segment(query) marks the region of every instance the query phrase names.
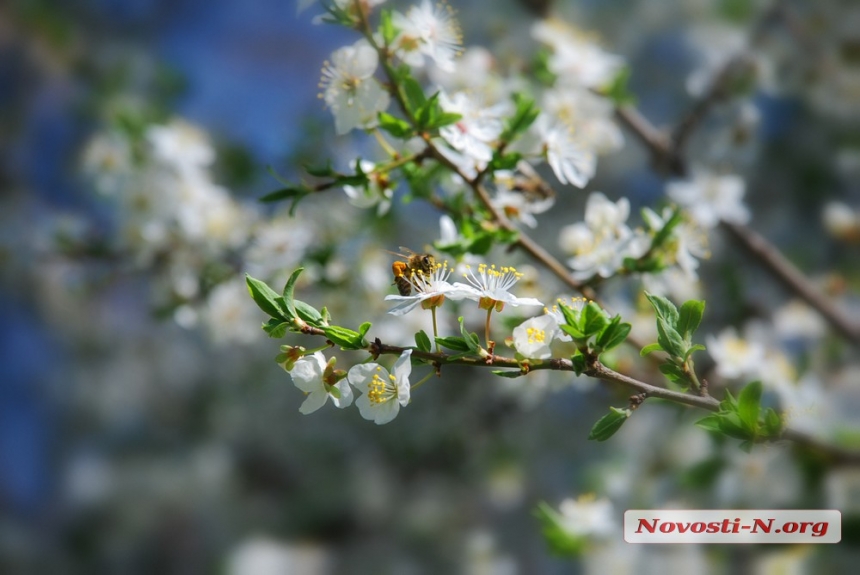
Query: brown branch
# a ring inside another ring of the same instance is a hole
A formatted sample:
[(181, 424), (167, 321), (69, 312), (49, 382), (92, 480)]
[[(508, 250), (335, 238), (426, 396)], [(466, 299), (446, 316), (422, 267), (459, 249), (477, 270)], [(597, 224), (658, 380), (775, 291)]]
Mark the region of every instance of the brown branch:
[(776, 248), (763, 237), (748, 227), (730, 222), (721, 222), (721, 227), (731, 235), (752, 255), (767, 267), (779, 281), (799, 296), (822, 315), (845, 339), (855, 345), (860, 345), (860, 325), (851, 322), (846, 314), (838, 309), (831, 300), (817, 290), (799, 270)]

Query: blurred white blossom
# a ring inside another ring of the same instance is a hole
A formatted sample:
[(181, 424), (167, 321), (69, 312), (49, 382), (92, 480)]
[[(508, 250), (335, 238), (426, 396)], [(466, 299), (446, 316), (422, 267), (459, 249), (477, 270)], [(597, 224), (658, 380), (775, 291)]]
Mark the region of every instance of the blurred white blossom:
[(374, 77), (378, 64), (378, 54), (368, 41), (363, 39), (352, 45), (338, 49), (331, 55), (331, 61), (324, 63), (320, 85), (323, 91), (322, 95), (334, 117), (337, 134), (344, 134), (356, 128), (370, 128), (377, 124), (377, 115), (388, 107), (390, 96)]
[(745, 181), (738, 175), (718, 175), (700, 168), (693, 168), (692, 177), (686, 180), (679, 180), (667, 184), (667, 196), (687, 210), (696, 222), (707, 228), (715, 227), (720, 221), (741, 224), (747, 223), (751, 216), (743, 201), (745, 190)]

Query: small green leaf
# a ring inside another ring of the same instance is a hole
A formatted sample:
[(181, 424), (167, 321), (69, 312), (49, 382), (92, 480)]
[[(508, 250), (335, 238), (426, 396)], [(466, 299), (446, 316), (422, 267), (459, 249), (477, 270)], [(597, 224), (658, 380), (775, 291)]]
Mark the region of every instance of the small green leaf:
[(663, 349), (659, 343), (653, 343), (645, 346), (640, 352), (640, 356), (643, 357), (655, 351), (661, 351)]
[(703, 345), (699, 344), (695, 344), (691, 346), (690, 346), (685, 353), (684, 358), (685, 362), (695, 351), (705, 350), (707, 348)]
[(646, 297), (652, 305), (657, 313), (657, 317), (666, 320), (667, 323), (674, 328), (677, 326), (679, 313), (675, 305), (670, 301), (664, 297), (660, 296), (656, 296), (645, 292)]
[(277, 301), (279, 297), (267, 284), (246, 274), (246, 282), (251, 296), (260, 308), (263, 311), (273, 318), (286, 321), (290, 319), (283, 312)]
[(724, 399), (720, 403), (720, 409), (723, 411), (737, 411), (738, 407), (738, 402), (737, 400), (728, 389), (726, 389)]
[(593, 302), (589, 302), (582, 311), (581, 322), (582, 331), (587, 338), (600, 332), (609, 322), (604, 312), (600, 306)]
[(326, 323), (321, 313), (312, 306), (300, 300), (292, 300), (298, 317), (310, 324), (318, 327)]
[(565, 324), (559, 325), (560, 329), (575, 339), (585, 339), (585, 335), (581, 331), (576, 328)]
[(520, 93), (514, 93), (512, 97), (516, 107), (514, 115), (507, 120), (505, 129), (501, 136), (501, 140), (505, 142), (510, 142), (520, 134), (526, 131), (539, 115), (540, 111), (536, 106), (533, 99)]
[(322, 328), (327, 338), (334, 343), (338, 345), (345, 350), (357, 350), (365, 347), (361, 334), (353, 330), (339, 326), (324, 326)]
[(617, 314), (602, 332), (598, 336), (596, 340), (597, 346), (603, 351), (611, 349), (621, 344), (627, 337), (632, 327), (630, 323), (620, 323), (621, 316)]
[(690, 337), (695, 331), (699, 325), (703, 316), (705, 305), (705, 301), (693, 300), (687, 300), (681, 307), (679, 313), (679, 318), (677, 326), (677, 330), (686, 341), (690, 341)]
[(658, 342), (664, 351), (675, 357), (683, 357), (685, 352), (685, 345), (679, 333), (664, 319), (658, 317), (657, 322)]
[(262, 325), (264, 330), (270, 338), (283, 338), (289, 327), (289, 323), (281, 320), (272, 318), (266, 323)]
[(414, 132), (412, 126), (407, 122), (401, 119), (395, 117), (385, 112), (380, 112), (378, 116), (379, 120), (379, 127), (397, 138), (404, 139), (411, 137)]
[(363, 322), (359, 327), (358, 332), (362, 340), (363, 345), (362, 347), (366, 346), (366, 342), (363, 341), (365, 336), (372, 325), (372, 322)]
[(393, 25), (392, 14), (391, 10), (387, 9), (380, 10), (380, 25), (379, 30), (385, 45), (388, 46), (394, 41), (398, 33), (397, 28)]
[(610, 413), (604, 416), (594, 424), (590, 432), (588, 438), (589, 440), (604, 441), (608, 439), (618, 431), (624, 423), (630, 416), (632, 412), (628, 409), (619, 409), (614, 407), (610, 407)]
[(469, 351), (478, 352), (480, 349), (480, 340), (477, 334), (468, 332), (464, 325), (464, 319), (462, 316), (458, 318), (459, 324), (460, 332), (464, 340), (469, 347)]
[(762, 392), (762, 385), (760, 381), (756, 381), (749, 384), (742, 389), (738, 397), (738, 407), (737, 412), (740, 419), (744, 426), (749, 432), (754, 434), (758, 426), (758, 419), (760, 408), (760, 403)]
[(431, 352), (431, 342), (428, 336), (425, 331), (421, 330), (415, 334), (415, 338), (416, 346), (420, 351), (425, 352)]
[(459, 352), (466, 352), (471, 351), (471, 347), (463, 338), (451, 336), (446, 337), (436, 337), (435, 340), (437, 344), (448, 349)]
[(294, 295), (295, 285), (298, 278), (304, 269), (300, 267), (293, 271), (291, 275), (288, 279), (285, 285), (282, 293), (284, 302), (292, 317), (296, 317), (297, 313), (294, 301)]
[(427, 99), (425, 94), (420, 84), (408, 74), (408, 66), (406, 74), (401, 81), (404, 92), (407, 107), (410, 113), (415, 115), (420, 108), (426, 103)]

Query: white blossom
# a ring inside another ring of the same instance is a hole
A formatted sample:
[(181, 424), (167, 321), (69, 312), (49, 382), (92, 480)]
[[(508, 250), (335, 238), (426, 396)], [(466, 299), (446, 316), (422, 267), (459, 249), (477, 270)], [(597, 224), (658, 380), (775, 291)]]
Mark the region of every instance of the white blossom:
[(564, 86), (591, 88), (599, 88), (607, 85), (616, 77), (624, 65), (624, 61), (621, 57), (608, 53), (594, 43), (583, 33), (556, 19), (545, 19), (535, 23), (532, 28), (532, 37), (548, 45), (554, 50), (548, 61), (548, 69), (558, 77), (558, 83)]
[(447, 4), (433, 5), (430, 0), (422, 0), (420, 5), (412, 6), (405, 15), (398, 12), (393, 12), (392, 23), (400, 32), (392, 43), (393, 52), (407, 64), (413, 67), (423, 67), (425, 58), (430, 58), (441, 70), (452, 72), (455, 67), (455, 59), (460, 53), (462, 45), (462, 34), (451, 9)]
[(476, 301), (493, 305), (504, 304), (509, 304), (515, 307), (522, 305), (543, 305), (540, 301), (534, 298), (518, 298), (508, 291), (522, 278), (522, 274), (512, 267), (505, 266), (498, 268), (494, 265), (478, 264), (477, 273), (473, 271), (471, 266), (466, 266), (466, 271), (463, 275), (469, 284), (457, 282), (452, 285), (462, 292), (462, 297)]
[(518, 353), (526, 358), (537, 359), (546, 359), (552, 356), (550, 344), (561, 332), (558, 321), (554, 315), (548, 313), (543, 315), (528, 319), (513, 330), (513, 344)]
[(441, 128), (440, 134), (447, 144), (473, 164), (473, 170), (483, 170), (493, 155), (493, 145), (504, 129), (502, 118), (511, 108), (507, 102), (487, 106), (478, 98), (464, 92), (458, 92), (450, 95), (441, 90), (438, 101), (444, 111), (459, 114), (463, 117), (455, 123)]
[(765, 348), (760, 344), (753, 341), (748, 341), (738, 336), (737, 331), (732, 327), (724, 329), (718, 336), (709, 335), (705, 337), (706, 348), (716, 363), (716, 371), (721, 377), (732, 379), (747, 376), (753, 376), (759, 373), (759, 368), (765, 357)]
[(534, 128), (542, 148), (542, 152), (558, 180), (563, 184), (570, 184), (580, 188), (584, 187), (593, 177), (596, 169), (596, 156), (592, 151), (583, 145), (569, 125), (543, 113), (535, 121)]
[(616, 524), (613, 518), (615, 513), (611, 502), (607, 498), (596, 499), (589, 497), (581, 497), (576, 500), (569, 498), (562, 501), (559, 506), (560, 518), (559, 525), (569, 534), (574, 537), (593, 536), (605, 536), (613, 534), (616, 529)]
[(585, 212), (585, 222), (569, 225), (562, 229), (559, 240), (560, 246), (574, 256), (567, 262), (574, 271), (572, 276), (578, 280), (585, 280), (597, 275), (601, 277), (611, 277), (621, 268), (626, 257), (636, 258), (645, 253), (649, 244), (648, 238), (644, 234), (632, 231), (626, 224), (629, 213), (629, 202), (625, 197), (613, 203), (600, 192), (592, 192), (587, 200)]
[(430, 300), (434, 300), (434, 307), (438, 307), (445, 298), (454, 299), (462, 299), (465, 295), (463, 290), (457, 288), (447, 281), (451, 273), (447, 261), (435, 265), (434, 270), (427, 276), (416, 273), (407, 278), (410, 284), (413, 293), (407, 296), (391, 294), (384, 297), (385, 301), (392, 301), (399, 302), (387, 312), (396, 316), (403, 315), (414, 309), (418, 304)]
[(354, 170), (358, 161), (363, 173), (368, 175), (369, 183), (365, 186), (344, 185), (343, 189), (352, 205), (364, 209), (377, 206), (377, 215), (381, 217), (389, 211), (393, 194), (393, 190), (384, 174), (374, 173), (376, 165), (372, 162), (365, 160), (353, 160), (350, 165)]
[(308, 395), (298, 411), (305, 415), (318, 411), (330, 398), (335, 407), (342, 408), (349, 406), (353, 400), (353, 393), (345, 378), (332, 384), (326, 381), (328, 374), (331, 370), (332, 362), (327, 363), (323, 353), (319, 351), (298, 360), (289, 372), (296, 387)]
[(387, 423), (394, 419), (399, 412), (401, 406), (406, 406), (410, 400), (410, 388), (409, 377), (411, 373), (411, 349), (407, 349), (399, 357), (390, 373), (383, 367), (376, 363), (367, 363), (354, 366), (349, 370), (347, 378), (351, 384), (363, 394), (355, 402), (363, 418), (373, 421), (379, 425)]
[(378, 53), (366, 40), (362, 39), (352, 45), (337, 50), (332, 54), (331, 61), (325, 64), (322, 71), (323, 75), (320, 86), (323, 90), (323, 98), (334, 115), (337, 134), (344, 134), (355, 128), (369, 128), (376, 125), (378, 113), (385, 110), (389, 103), (389, 95), (375, 79), (374, 74), (378, 66)]

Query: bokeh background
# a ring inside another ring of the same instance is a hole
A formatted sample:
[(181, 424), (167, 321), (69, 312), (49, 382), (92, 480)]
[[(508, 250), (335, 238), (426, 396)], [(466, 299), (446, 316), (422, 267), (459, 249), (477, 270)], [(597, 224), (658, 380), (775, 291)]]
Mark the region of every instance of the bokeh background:
[[(369, 145), (360, 134), (336, 139), (330, 114), (317, 97), (320, 68), (333, 50), (356, 40), (347, 29), (312, 24), (318, 5), (299, 13), (293, 1), (9, 0), (0, 8), (0, 573), (633, 573), (688, 572), (788, 573), (847, 572), (857, 559), (860, 470), (814, 453), (780, 445), (743, 454), (733, 443), (716, 441), (692, 424), (700, 414), (659, 404), (642, 408), (608, 444), (585, 441), (590, 427), (611, 404), (624, 405), (627, 394), (592, 382), (543, 373), (502, 382), (465, 370), (449, 370), (441, 381), (426, 385), (396, 421), (378, 428), (351, 410), (298, 414), (302, 396), (274, 360), (278, 344), (258, 330), (262, 318), (235, 274), (253, 270), (279, 280), (300, 263), (308, 269), (302, 298), (330, 308), (345, 326), (374, 320), (373, 334), (405, 343), (426, 318), (392, 321), (381, 299), (390, 290), (385, 249), (429, 244), (438, 237), (438, 212), (421, 203), (396, 204), (383, 220), (350, 204), (339, 190), (303, 201), (292, 219), (279, 207), (260, 207), (255, 199), (279, 186), (265, 168), (296, 178), (303, 162), (331, 157), (340, 168)], [(832, 298), (857, 319), (860, 210), (860, 11), (854, 2), (831, 0), (819, 3), (785, 2), (787, 19), (770, 27), (756, 50), (755, 81), (736, 98), (718, 104), (689, 144), (689, 158), (744, 174), (754, 228), (774, 242)], [(101, 135), (180, 120), (206, 133), (217, 158), (206, 173), (252, 225), (256, 255), (244, 257), (233, 242), (196, 243), (174, 259), (122, 240), (124, 204), (102, 194), (87, 158)], [(628, 60), (638, 108), (659, 127), (674, 124), (694, 103), (696, 74), (708, 74), (742, 45), (772, 3), (747, 0), (664, 2), (557, 2), (551, 10), (598, 36), (603, 46)], [(715, 232), (696, 292), (708, 301), (705, 332), (733, 327), (781, 352), (800, 382), (807, 375), (821, 382), (808, 401), (826, 408), (810, 418), (833, 439), (857, 441), (860, 367), (856, 352), (808, 313), (792, 324), (793, 297), (728, 239)], [(843, 510), (845, 540), (837, 546), (636, 547), (624, 544), (617, 529), (574, 558), (551, 554), (533, 510), (587, 494), (612, 501), (616, 523), (626, 507), (823, 507)], [(502, 0), (454, 3), (467, 45), (486, 45), (501, 64), (537, 51), (529, 30), (543, 4)], [(661, 199), (666, 180), (628, 133), (624, 150), (601, 159), (591, 189), (630, 199), (634, 212)], [(534, 235), (555, 251), (559, 227), (581, 219), (586, 193), (571, 189), (560, 195)], [(639, 284), (623, 281), (605, 286), (608, 298), (647, 337), (651, 319), (639, 304)], [(529, 289), (553, 297), (563, 290), (534, 268)], [(842, 203), (842, 228), (821, 215), (834, 200)], [(344, 366), (361, 359), (336, 353)], [(636, 371), (635, 355), (618, 359)]]

